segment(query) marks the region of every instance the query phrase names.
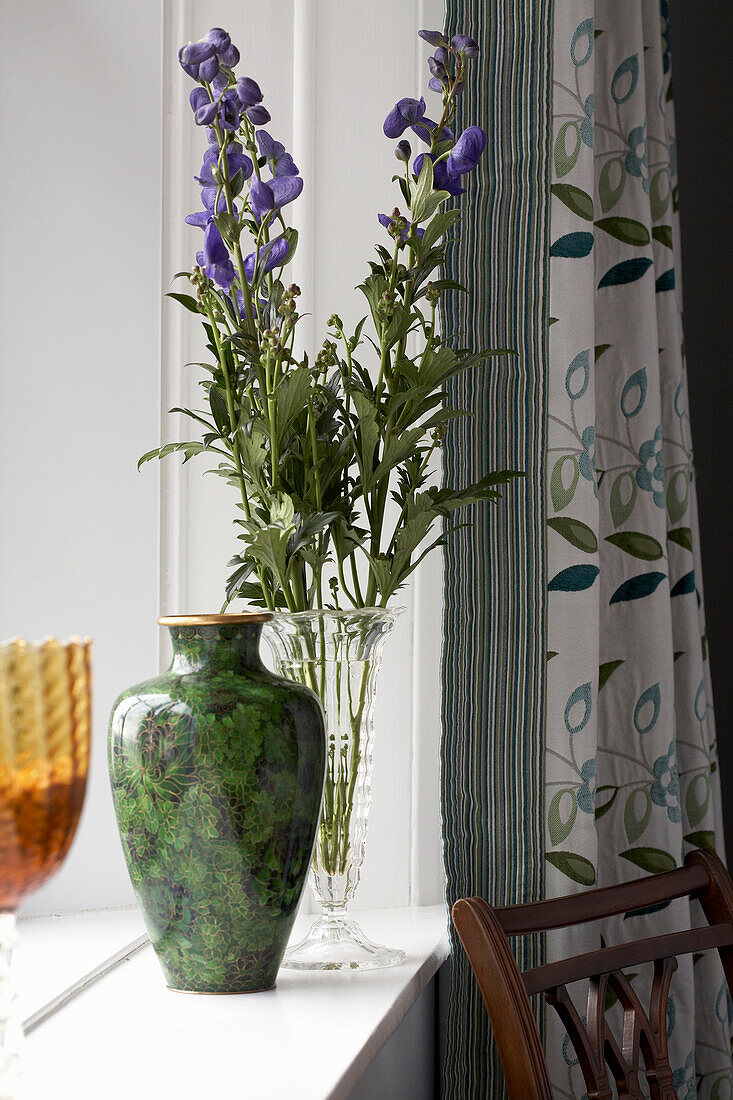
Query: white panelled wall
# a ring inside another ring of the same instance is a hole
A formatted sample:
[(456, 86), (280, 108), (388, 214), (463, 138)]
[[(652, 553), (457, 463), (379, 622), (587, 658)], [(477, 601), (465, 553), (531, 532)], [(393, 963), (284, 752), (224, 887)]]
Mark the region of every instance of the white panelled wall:
[[(1, 372), (0, 495), (2, 509), (0, 634), (92, 633), (96, 640), (95, 767), (82, 829), (66, 867), (26, 908), (35, 912), (126, 903), (131, 895), (113, 825), (105, 771), (105, 720), (117, 691), (153, 672), (169, 649), (153, 623), (158, 612), (212, 612), (221, 606), (227, 561), (236, 548), (231, 491), (195, 459), (182, 468), (175, 458), (134, 471), (139, 453), (188, 430), (167, 408), (197, 403), (196, 369), (182, 364), (201, 358), (200, 327), (194, 317), (163, 295), (171, 273), (189, 267), (201, 234), (182, 219), (201, 205), (195, 181), (205, 143), (186, 102), (192, 85), (176, 62), (177, 47), (217, 24), (229, 30), (243, 57), (238, 72), (258, 79), (273, 119), (267, 129), (292, 151), (306, 185), (292, 212), (301, 236), (291, 277), (303, 288), (300, 309), (313, 315), (300, 327), (314, 353), (325, 335), (325, 320), (335, 310), (350, 327), (366, 310), (356, 286), (383, 231), (375, 216), (395, 206), (393, 144), (382, 135), (382, 121), (397, 98), (426, 92), (428, 47), (416, 37), (418, 27), (442, 25), (442, 0), (168, 0), (159, 5), (131, 0), (110, 6), (75, 0), (35, 2), (2, 7), (3, 40), (34, 42), (33, 63), (44, 75), (45, 128), (52, 134), (17, 158), (18, 119), (27, 108), (19, 90), (16, 115), (2, 102), (2, 140), (19, 176), (11, 186), (19, 220), (9, 225), (7, 179), (3, 234)], [(366, 861), (356, 904), (361, 908), (440, 902), (443, 891), (440, 861), (438, 756), (440, 715), (441, 562), (436, 553), (426, 560), (403, 600), (406, 611), (387, 645), (377, 708), (372, 815)], [(23, 59), (11, 52), (10, 97), (24, 80)], [(46, 290), (38, 286), (45, 255), (53, 264)]]
[(4, 44), (0, 128), (3, 168), (0, 225), (0, 583), (0, 637), (87, 634), (94, 638), (94, 740), (88, 797), (77, 840), (62, 871), (23, 906), (27, 914), (132, 901), (114, 821), (106, 767), (105, 732), (107, 715), (121, 688), (147, 676), (157, 663), (155, 617), (158, 611), (158, 471), (137, 475), (136, 458), (156, 442), (159, 429), (160, 294), (161, 10), (147, 0), (111, 4), (88, 0), (15, 2), (0, 2), (0, 41)]

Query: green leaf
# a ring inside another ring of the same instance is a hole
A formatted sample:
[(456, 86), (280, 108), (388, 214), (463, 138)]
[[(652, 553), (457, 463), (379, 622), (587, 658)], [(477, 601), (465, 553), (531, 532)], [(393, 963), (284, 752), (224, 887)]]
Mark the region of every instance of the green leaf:
[(695, 592), (695, 570), (693, 569), (682, 576), (673, 586), (670, 593), (670, 597), (675, 597), (681, 595), (691, 594)]
[(286, 373), (278, 384), (274, 392), (275, 398), (275, 413), (279, 434), (281, 438), (295, 416), (303, 410), (308, 403), (312, 388), (312, 379), (310, 369), (306, 366), (302, 365)]
[(192, 313), (198, 314), (206, 312), (201, 308), (200, 308), (195, 298), (189, 295), (177, 292), (167, 292), (166, 296), (176, 300)]
[(646, 829), (650, 821), (652, 809), (652, 803), (649, 791), (646, 787), (640, 787), (631, 791), (627, 799), (624, 811), (624, 825), (628, 842), (632, 844), (639, 839)]
[(579, 550), (588, 553), (595, 553), (599, 547), (596, 535), (588, 525), (577, 519), (570, 517), (554, 517), (547, 520), (547, 525), (554, 530)]
[(556, 651), (548, 650), (546, 658), (548, 662), (558, 655), (558, 651)]
[(688, 551), (692, 551), (693, 547), (692, 542), (692, 533), (690, 527), (680, 527), (667, 532), (667, 539), (681, 546)]
[(441, 239), (450, 229), (454, 223), (460, 219), (460, 210), (456, 209), (452, 209), (436, 214), (425, 228), (425, 231), (421, 243), (422, 248), (426, 251), (438, 243)]
[(597, 362), (600, 357), (613, 345), (610, 344), (600, 344), (595, 346), (595, 361)]
[(225, 436), (229, 433), (230, 428), (227, 405), (226, 402), (219, 392), (215, 385), (210, 385), (208, 394), (212, 414), (217, 427), (220, 433)]
[(716, 851), (715, 833), (714, 830), (700, 830), (685, 835), (683, 839), (689, 844), (694, 847), (712, 851)]
[(602, 663), (599, 667), (599, 681), (598, 688), (599, 692), (604, 687), (608, 680), (618, 667), (625, 663), (623, 659), (614, 660)]
[[(619, 788), (611, 784), (598, 787), (596, 796), (595, 815), (595, 819), (598, 820), (604, 816), (612, 807), (619, 793)], [(598, 795), (608, 790), (612, 790), (613, 794), (602, 804), (598, 804)]]
[(592, 586), (600, 571), (596, 565), (575, 565), (559, 571), (550, 581), (548, 585), (548, 591), (584, 591)]
[(703, 772), (698, 772), (691, 780), (686, 791), (685, 805), (686, 815), (689, 823), (693, 828), (701, 822), (707, 813), (710, 799), (710, 785), (707, 775)]
[(652, 227), (652, 237), (664, 246), (670, 249), (673, 249), (673, 233), (671, 224)]
[(554, 846), (563, 842), (571, 832), (577, 816), (578, 809), (576, 792), (570, 788), (564, 788), (555, 794), (550, 804), (547, 821), (551, 841)]
[[(560, 127), (555, 141), (553, 153), (556, 176), (561, 177), (571, 171), (578, 159), (581, 146), (580, 128), (577, 121), (567, 121)], [(571, 148), (567, 143), (568, 135), (570, 135)]]
[(597, 220), (594, 224), (598, 228), (626, 244), (637, 246), (643, 246), (650, 243), (650, 234), (644, 223), (625, 217), (615, 216)]
[(411, 221), (416, 225), (426, 217), (425, 212), (433, 190), (434, 180), (433, 164), (429, 157), (425, 155), (418, 179), (412, 190), (411, 215)]
[[(633, 512), (637, 496), (637, 483), (635, 477), (628, 471), (623, 471), (617, 476), (611, 489), (609, 504), (614, 526), (619, 527), (628, 519)], [(628, 496), (624, 495), (625, 487), (628, 491)]]
[(150, 451), (143, 455), (138, 462), (138, 469), (146, 462), (154, 458), (161, 459), (172, 453), (180, 452), (184, 454), (184, 463), (193, 456), (212, 448), (207, 448), (203, 443), (192, 441), (190, 442), (184, 442), (168, 443), (161, 447)]
[[(579, 468), (577, 456), (573, 455), (563, 455), (555, 462), (550, 479), (550, 489), (553, 506), (556, 511), (561, 511), (568, 506), (574, 497), (579, 478)], [(568, 481), (567, 469), (570, 466), (570, 476)]]
[(580, 188), (569, 184), (553, 184), (550, 191), (575, 214), (586, 220), (592, 220), (594, 211), (592, 197)]
[(581, 258), (590, 254), (594, 243), (594, 237), (592, 233), (583, 231), (575, 231), (561, 236), (553, 242), (549, 250), (549, 255), (553, 257), (568, 258)]
[(654, 262), (648, 257), (635, 257), (613, 265), (603, 276), (598, 284), (599, 289), (610, 286), (624, 285), (641, 279)]
[(659, 572), (651, 572), (630, 578), (621, 584), (612, 595), (609, 605), (643, 598), (652, 594), (663, 580), (666, 579), (666, 574)]
[(227, 246), (231, 251), (238, 240), (243, 228), (236, 217), (226, 211), (224, 211), (214, 216), (213, 220)]
[(617, 204), (623, 193), (627, 179), (627, 173), (624, 157), (614, 157), (606, 161), (600, 172), (598, 188), (602, 209), (604, 213)]
[(565, 875), (573, 881), (588, 887), (594, 885), (596, 881), (596, 876), (593, 864), (585, 857), (575, 853), (562, 851), (546, 853), (544, 858)]
[(673, 856), (669, 852), (657, 848), (644, 846), (629, 849), (620, 853), (620, 857), (649, 873), (656, 874), (675, 869), (677, 865)]
[(653, 537), (642, 532), (630, 531), (624, 531), (607, 536), (604, 540), (614, 545), (626, 553), (636, 558), (648, 561), (657, 560), (663, 556), (663, 549), (660, 543)]
[(687, 510), (689, 499), (690, 480), (686, 469), (680, 469), (675, 472), (670, 479), (666, 492), (666, 499), (667, 509), (672, 523), (678, 523), (682, 518)]

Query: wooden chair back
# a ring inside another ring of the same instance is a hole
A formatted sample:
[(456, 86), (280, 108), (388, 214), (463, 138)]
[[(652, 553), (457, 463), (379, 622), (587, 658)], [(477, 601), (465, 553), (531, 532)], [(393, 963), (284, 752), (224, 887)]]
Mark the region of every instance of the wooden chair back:
[[(479, 898), (460, 899), (452, 908), (453, 921), (478, 983), (495, 1037), (510, 1100), (553, 1100), (542, 1042), (529, 997), (541, 991), (560, 1016), (578, 1058), (589, 1100), (642, 1100), (641, 1076), (645, 1074), (652, 1100), (676, 1100), (667, 1048), (666, 1025), (667, 998), (678, 955), (715, 948), (719, 952), (729, 989), (733, 996), (733, 882), (721, 860), (712, 851), (690, 851), (681, 868), (606, 888), (535, 903), (496, 908)], [(508, 936), (550, 931), (652, 906), (685, 896), (698, 899), (709, 924), (701, 927), (634, 941), (520, 971), (508, 942)], [(630, 967), (654, 962), (649, 1008), (643, 1006), (623, 971)], [(611, 990), (623, 1009), (623, 1031), (620, 1041), (612, 1032), (605, 1014), (607, 991)], [(588, 979), (586, 1023), (581, 1018), (566, 988), (570, 983)]]

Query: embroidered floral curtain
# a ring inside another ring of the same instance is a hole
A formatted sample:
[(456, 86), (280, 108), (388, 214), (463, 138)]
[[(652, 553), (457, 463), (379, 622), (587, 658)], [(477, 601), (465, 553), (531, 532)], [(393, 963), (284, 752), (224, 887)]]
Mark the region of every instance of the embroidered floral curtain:
[[(518, 6), (507, 0), (447, 0), (447, 26), (481, 39), (482, 88), (467, 112), (488, 129), (489, 157), (466, 219), (474, 239), (461, 241), (454, 251), (454, 275), (471, 288), (471, 302), (455, 304), (447, 321), (479, 346), (510, 345), (519, 353), (510, 369), (456, 382), (458, 404), (474, 410), (485, 435), (475, 444), (475, 426), (454, 428), (445, 451), (446, 477), (493, 462), (527, 470), (528, 478), (478, 530), (454, 537), (447, 556), (443, 782), (445, 846), (449, 899), (478, 892), (499, 904), (555, 896), (677, 866), (691, 847), (721, 848), (722, 837), (714, 726), (706, 643), (682, 317), (676, 156), (666, 0), (538, 0)], [(728, 996), (717, 956), (682, 960), (673, 984), (667, 1023), (675, 1086), (681, 1099), (733, 1097)], [(502, 1095), (499, 1068), (487, 1053), (486, 1024), (471, 979), (458, 952), (452, 992), (447, 1077), (448, 1096)], [(683, 899), (653, 913), (626, 915), (574, 938), (520, 946), (520, 965), (644, 935), (659, 934), (701, 919)], [(544, 1021), (556, 1096), (583, 1097), (582, 1077), (556, 1021)], [(644, 1002), (649, 981), (643, 971), (632, 980)]]

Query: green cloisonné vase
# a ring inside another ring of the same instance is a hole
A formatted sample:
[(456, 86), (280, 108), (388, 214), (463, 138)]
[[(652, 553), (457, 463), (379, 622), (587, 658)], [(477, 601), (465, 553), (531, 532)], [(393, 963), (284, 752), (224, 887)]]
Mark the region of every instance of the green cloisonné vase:
[(273, 988), (309, 868), (323, 789), (325, 762), (324, 717), (317, 696), (307, 687), (277, 677), (264, 668), (259, 656), (260, 631), (269, 614), (166, 617), (173, 645), (173, 662), (164, 673), (123, 693), (114, 705), (110, 724), (109, 765), (116, 814), (130, 877), (168, 986), (175, 990), (203, 993), (243, 993)]

